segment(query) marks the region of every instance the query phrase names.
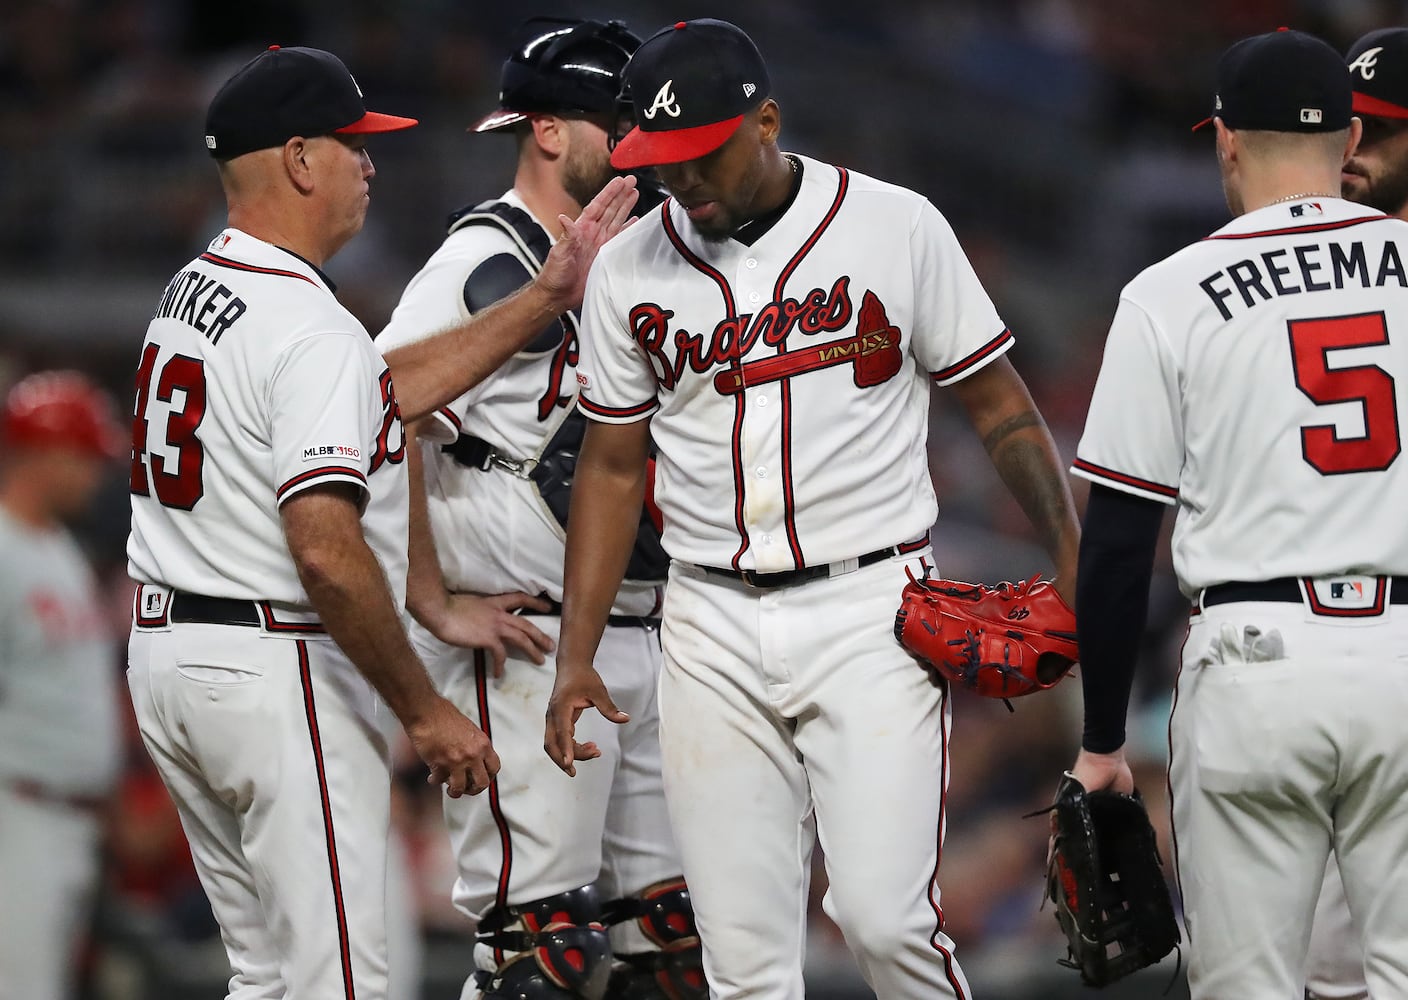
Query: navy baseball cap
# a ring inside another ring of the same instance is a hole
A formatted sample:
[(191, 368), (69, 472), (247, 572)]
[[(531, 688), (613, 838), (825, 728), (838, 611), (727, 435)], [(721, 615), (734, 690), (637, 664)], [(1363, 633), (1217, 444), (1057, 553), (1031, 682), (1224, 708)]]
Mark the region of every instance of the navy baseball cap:
[(619, 20), (600, 21), (537, 16), (522, 24), (513, 52), (503, 65), (500, 78), (499, 107), (472, 126), (474, 132), (486, 132), (514, 125), (532, 114), (568, 111), (613, 113), (621, 89), (622, 71), (642, 41)]
[(1327, 42), (1303, 32), (1282, 28), (1276, 31), (1246, 38), (1226, 49), (1217, 65), (1217, 88), (1212, 116), (1194, 126), (1194, 131), (1220, 117), (1228, 128), (1297, 133), (1325, 133), (1348, 128), (1352, 117), (1350, 76), (1342, 58)]
[(1383, 118), (1408, 119), (1408, 28), (1385, 28), (1365, 34), (1350, 48), (1347, 58), (1353, 91), (1353, 111), (1358, 114)]
[(330, 52), (313, 48), (271, 46), (240, 69), (223, 85), (212, 100), (206, 116), (205, 143), (211, 155), (224, 161), (260, 149), (280, 146), (295, 136), (314, 137), (332, 134), (366, 134), (399, 130), (415, 126), (418, 120), (366, 111), (360, 88), (342, 61)]
[(619, 170), (682, 162), (711, 153), (731, 137), (747, 112), (760, 105), (770, 92), (770, 80), (763, 59), (749, 36), (733, 24), (715, 18), (679, 22), (654, 34), (641, 45), (626, 67), (623, 95), (633, 106), (637, 125), (612, 149), (611, 164)]

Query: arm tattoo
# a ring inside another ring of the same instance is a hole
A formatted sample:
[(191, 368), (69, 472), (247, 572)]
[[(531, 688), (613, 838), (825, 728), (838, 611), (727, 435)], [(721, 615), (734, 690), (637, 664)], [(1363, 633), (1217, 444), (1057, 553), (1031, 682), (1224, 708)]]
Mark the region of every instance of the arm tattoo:
[(996, 461), (996, 451), (1003, 440), (1015, 431), (1028, 427), (1043, 426), (1040, 417), (1033, 411), (1026, 411), (1004, 421), (991, 430), (983, 439), (984, 448)]
[[(1078, 524), (1066, 478), (1052, 441), (1039, 415), (1033, 411), (1026, 411), (1003, 422), (985, 436), (984, 444), (999, 475), (1026, 514), (1048, 552), (1055, 554), (1060, 551), (1062, 537)], [(1034, 427), (1037, 433), (1016, 435), (1019, 431)]]

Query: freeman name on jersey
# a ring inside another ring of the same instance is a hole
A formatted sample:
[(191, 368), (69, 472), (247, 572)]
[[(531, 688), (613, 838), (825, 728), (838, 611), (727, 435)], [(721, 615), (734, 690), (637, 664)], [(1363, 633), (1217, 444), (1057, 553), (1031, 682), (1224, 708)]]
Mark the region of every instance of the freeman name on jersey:
[(1408, 278), (1395, 242), (1384, 242), (1371, 267), (1363, 242), (1356, 241), (1345, 245), (1312, 243), (1288, 248), (1282, 247), (1236, 262), (1200, 281), (1199, 285), (1217, 307), (1224, 320), (1232, 319), (1231, 305), (1241, 304), (1251, 308), (1276, 296), (1340, 289), (1352, 283), (1364, 287), (1381, 287), (1390, 282), (1408, 288)]

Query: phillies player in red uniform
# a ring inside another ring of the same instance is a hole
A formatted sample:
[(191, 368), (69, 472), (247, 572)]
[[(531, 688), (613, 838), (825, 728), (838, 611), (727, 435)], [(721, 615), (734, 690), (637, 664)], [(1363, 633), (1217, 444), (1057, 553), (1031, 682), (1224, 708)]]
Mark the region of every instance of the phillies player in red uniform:
[(109, 397), (77, 372), (41, 372), (23, 379), (8, 392), (0, 416), (0, 901), (0, 996), (8, 1000), (69, 1000), (73, 995), (78, 943), (97, 889), (104, 801), (111, 791), (119, 761), (117, 679), (110, 642), (92, 571), (63, 520), (81, 513), (125, 444)]

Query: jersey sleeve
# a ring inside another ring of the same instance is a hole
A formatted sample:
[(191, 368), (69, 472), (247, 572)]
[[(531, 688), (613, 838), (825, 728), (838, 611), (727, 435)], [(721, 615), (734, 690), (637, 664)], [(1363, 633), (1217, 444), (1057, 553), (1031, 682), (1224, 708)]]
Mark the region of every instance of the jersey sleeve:
[(1176, 502), (1184, 454), (1178, 367), (1171, 347), (1146, 312), (1130, 299), (1122, 297), (1113, 320), (1072, 472), (1095, 483), (1167, 504)]
[(939, 386), (957, 382), (1000, 356), (1012, 346), (1013, 339), (973, 269), (945, 217), (928, 201), (924, 199), (910, 237), (915, 286), (913, 354)]
[[(384, 354), (396, 348), (424, 340), (467, 320), (470, 314), (464, 295), (466, 281), (478, 263), (487, 257), (501, 253), (511, 245), (506, 238), (487, 227), (471, 227), (466, 231), (458, 233), (427, 262), (406, 287), (386, 326), (375, 339), (376, 347)], [(474, 400), (474, 389), (434, 411), (434, 420), (423, 423), (420, 433), (422, 438), (440, 443), (452, 442), (457, 438), (466, 415)]]
[(614, 279), (600, 256), (589, 273), (582, 313), (580, 355), (577, 371), (579, 409), (591, 419), (611, 423), (631, 423), (649, 416), (658, 408), (657, 386), (653, 371), (632, 336), (621, 303), (613, 293)]
[(276, 498), (280, 505), (301, 491), (315, 485), (336, 482), (350, 483), (365, 491), (367, 470), (380, 428), (372, 426), (373, 414), (382, 411), (381, 401), (371, 397), (377, 390), (379, 373), (369, 369), (367, 349), (360, 349), (351, 332), (331, 332), (311, 335), (293, 342), (280, 353), (272, 371), (268, 390)]

